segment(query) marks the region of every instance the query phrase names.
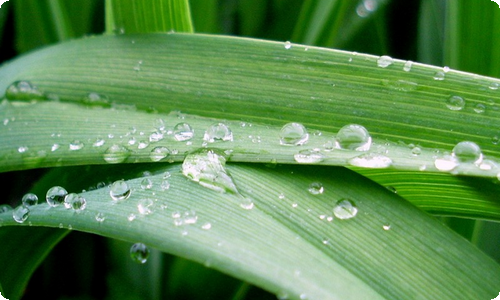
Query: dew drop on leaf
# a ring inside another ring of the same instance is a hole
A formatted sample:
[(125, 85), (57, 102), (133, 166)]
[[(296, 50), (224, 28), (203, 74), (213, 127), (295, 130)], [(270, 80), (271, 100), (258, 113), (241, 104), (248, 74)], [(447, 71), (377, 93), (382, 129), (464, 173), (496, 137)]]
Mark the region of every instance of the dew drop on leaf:
[(12, 215), (14, 220), (18, 223), (23, 223), (28, 219), (30, 212), (29, 208), (23, 205), (20, 205), (13, 210)]
[(302, 124), (298, 123), (288, 123), (281, 128), (280, 135), (280, 144), (288, 146), (298, 146), (303, 145), (307, 143), (309, 138), (309, 135), (306, 129)]
[(406, 61), (403, 67), (403, 70), (406, 72), (410, 72), (412, 67), (413, 63), (412, 61)]
[(27, 81), (15, 81), (6, 89), (5, 93), (5, 97), (9, 100), (41, 100), (46, 99), (46, 95), (38, 90), (38, 88), (31, 83)]
[(170, 153), (170, 151), (167, 147), (163, 146), (160, 146), (153, 148), (150, 153), (150, 157), (151, 161), (156, 162), (160, 161), (166, 158)]
[(325, 156), (318, 151), (313, 149), (313, 150), (306, 149), (300, 151), (294, 155), (294, 158), (296, 162), (301, 163), (317, 163), (323, 161), (324, 157)]
[(333, 209), (334, 216), (342, 220), (349, 219), (355, 217), (358, 211), (357, 207), (355, 206), (351, 200), (347, 199), (340, 199), (336, 204)]
[(231, 130), (226, 124), (222, 123), (215, 123), (217, 124), (212, 124), (205, 132), (203, 139), (205, 141), (211, 143), (218, 141), (233, 141), (233, 134)]
[(151, 189), (153, 187), (153, 183), (151, 179), (147, 178), (144, 178), (141, 182), (141, 188), (145, 190), (147, 189)]
[(153, 213), (153, 208), (154, 202), (153, 200), (148, 198), (143, 198), (145, 199), (140, 199), (137, 205), (138, 212), (142, 215), (149, 215)]
[(371, 153), (367, 153), (353, 158), (349, 160), (349, 163), (354, 166), (356, 166), (368, 168), (387, 168), (392, 164), (392, 160), (388, 157), (380, 154)]
[(96, 221), (100, 223), (104, 222), (105, 220), (105, 216), (102, 212), (98, 212), (97, 214), (96, 212), (95, 219)]
[(114, 201), (118, 201), (125, 200), (129, 198), (131, 194), (131, 190), (129, 186), (125, 180), (118, 180), (111, 184), (110, 189), (110, 196)]
[(465, 99), (459, 96), (453, 95), (454, 96), (450, 96), (446, 101), (446, 104), (447, 108), (451, 110), (456, 111), (462, 110), (465, 106)]
[(123, 162), (127, 159), (130, 154), (129, 150), (123, 146), (117, 144), (113, 144), (115, 145), (110, 146), (105, 152), (103, 156), (106, 162), (111, 164), (115, 164)]
[(68, 192), (62, 187), (58, 186), (54, 186), (47, 191), (46, 198), (47, 203), (52, 207), (55, 207), (63, 203), (65, 198), (68, 194)]
[(442, 156), (435, 159), (434, 164), (436, 168), (437, 169), (441, 171), (450, 171), (454, 169), (459, 165), (458, 161), (454, 156), (446, 154)]
[(284, 44), (285, 49), (291, 49), (292, 45), (290, 41), (286, 41)]
[(476, 143), (469, 141), (462, 141), (457, 144), (453, 149), (452, 154), (460, 163), (468, 163), (479, 164), (483, 161), (483, 156), (482, 152), (480, 148)]
[(324, 190), (323, 184), (319, 182), (314, 182), (310, 184), (308, 188), (309, 193), (315, 195), (323, 194)]
[(137, 263), (142, 264), (146, 263), (150, 253), (150, 251), (145, 244), (141, 243), (136, 243), (131, 246), (130, 251), (130, 255), (132, 260)]
[(8, 212), (13, 210), (13, 209), (10, 205), (6, 204), (2, 204), (1, 206), (0, 204), (0, 214)]
[(445, 78), (445, 73), (442, 71), (438, 71), (434, 74), (433, 78), (434, 80), (439, 81), (443, 81)]
[(194, 135), (194, 131), (192, 127), (187, 123), (177, 123), (179, 124), (175, 125), (173, 130), (174, 138), (178, 141), (187, 141), (192, 139)]
[(343, 149), (359, 151), (368, 151), (370, 148), (372, 143), (372, 139), (366, 128), (360, 125), (354, 124), (350, 124), (341, 128), (337, 134), (336, 139), (336, 147), (339, 149)]
[(37, 195), (36, 195), (32, 193), (26, 193), (22, 198), (22, 205), (26, 206), (26, 207), (35, 205), (38, 203), (38, 199)]
[(64, 205), (66, 209), (71, 209), (75, 211), (76, 212), (80, 212), (86, 209), (86, 199), (80, 195), (79, 195), (75, 193), (70, 193), (65, 197), (64, 201)]
[(381, 56), (377, 61), (377, 66), (380, 67), (385, 68), (389, 66), (393, 63), (393, 59), (389, 56), (383, 55), (385, 56)]

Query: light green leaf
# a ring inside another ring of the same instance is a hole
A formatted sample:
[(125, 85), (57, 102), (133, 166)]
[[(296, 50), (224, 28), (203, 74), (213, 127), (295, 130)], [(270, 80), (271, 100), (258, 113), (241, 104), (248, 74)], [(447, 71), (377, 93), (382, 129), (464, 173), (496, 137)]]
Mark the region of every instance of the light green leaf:
[[(142, 189), (143, 177), (127, 181), (133, 191), (129, 199), (116, 203), (111, 200), (108, 187), (84, 193), (87, 208), (79, 214), (63, 207), (49, 208), (45, 203), (32, 207), (29, 220), (34, 226), (65, 227), (134, 242), (142, 242), (152, 247), (200, 262), (281, 295), (287, 293), (292, 300), (302, 297), (325, 299), (349, 298), (398, 299), (419, 296), (424, 298), (455, 299), (486, 298), (493, 297), (500, 282), (500, 268), (483, 254), (434, 219), (423, 213), (397, 196), (346, 169), (337, 168), (279, 167), (272, 169), (255, 166), (235, 165), (227, 166), (228, 171), (242, 196), (254, 202), (254, 209), (246, 210), (241, 207), (241, 196), (226, 193), (220, 194), (185, 178), (180, 172), (180, 165), (176, 164), (151, 170), (152, 188)], [(351, 199), (359, 211), (354, 218), (343, 220), (334, 217), (333, 207), (343, 198)], [(322, 183), (323, 193), (314, 195), (307, 191), (314, 182)], [(7, 214), (0, 217), (4, 226), (19, 225)], [(461, 282), (474, 282), (457, 289), (456, 285)], [(169, 189), (164, 190), (163, 180), (169, 180)]]

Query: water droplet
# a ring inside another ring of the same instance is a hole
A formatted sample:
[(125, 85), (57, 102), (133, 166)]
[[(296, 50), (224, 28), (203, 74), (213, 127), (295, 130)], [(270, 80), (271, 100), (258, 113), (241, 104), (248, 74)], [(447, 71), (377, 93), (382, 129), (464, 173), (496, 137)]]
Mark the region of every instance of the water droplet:
[(179, 124), (175, 125), (173, 130), (174, 138), (178, 141), (187, 141), (192, 139), (194, 135), (194, 131), (190, 125), (186, 123), (177, 123)]
[(129, 186), (125, 180), (116, 180), (110, 187), (110, 197), (115, 201), (119, 201), (128, 199), (131, 194), (131, 190)]
[(163, 180), (160, 185), (161, 190), (165, 191), (169, 189), (170, 187), (170, 182), (167, 180)]
[(500, 86), (500, 84), (496, 82), (492, 82), (489, 86), (489, 89), (492, 90), (498, 90)]
[(458, 161), (454, 156), (445, 154), (441, 157), (436, 158), (434, 162), (435, 168), (441, 171), (450, 171), (457, 167), (458, 165)]
[(333, 209), (334, 216), (342, 220), (349, 219), (355, 217), (358, 211), (357, 207), (355, 206), (351, 200), (346, 199), (342, 199), (338, 201)]
[(198, 218), (195, 211), (187, 211), (184, 213), (183, 220), (183, 224), (187, 225), (191, 224), (195, 224), (197, 222)]
[(101, 138), (98, 138), (94, 141), (93, 146), (94, 147), (100, 147), (104, 145), (105, 144), (105, 140)]
[(63, 188), (59, 186), (54, 186), (47, 191), (46, 198), (47, 203), (52, 207), (55, 207), (63, 203), (65, 198), (68, 194), (68, 192)]
[(6, 204), (2, 204), (1, 206), (0, 204), (0, 214), (8, 212), (13, 210), (13, 209), (10, 205)]
[(411, 155), (413, 156), (417, 156), (421, 154), (421, 152), (422, 152), (420, 147), (413, 147), (411, 150)]
[(280, 144), (288, 146), (296, 146), (303, 145), (307, 143), (309, 138), (309, 135), (306, 129), (302, 124), (298, 123), (288, 123), (281, 128), (280, 135)]
[(142, 141), (139, 141), (138, 145), (138, 149), (144, 149), (148, 147), (149, 145), (149, 141), (144, 140), (140, 140)]
[(337, 134), (336, 139), (336, 147), (340, 149), (345, 149), (359, 151), (368, 151), (370, 148), (372, 143), (372, 139), (366, 128), (360, 125), (355, 124), (351, 124), (345, 126), (341, 128)]
[(368, 168), (386, 168), (388, 167), (392, 164), (392, 160), (388, 157), (380, 154), (368, 153), (369, 154), (364, 154), (357, 157), (355, 157), (349, 160), (349, 163), (354, 166), (356, 166)]
[(148, 198), (143, 198), (145, 199), (140, 199), (137, 205), (138, 212), (143, 215), (149, 215), (153, 213), (153, 208), (154, 202), (153, 200)]
[(207, 222), (208, 223), (203, 224), (201, 228), (205, 230), (210, 230), (212, 226), (211, 223)]
[(82, 102), (85, 104), (92, 106), (96, 106), (109, 107), (111, 104), (107, 96), (95, 92), (91, 92), (84, 97), (82, 98)]
[(206, 149), (187, 155), (182, 165), (182, 174), (193, 181), (197, 182), (203, 186), (218, 192), (225, 193), (227, 192), (235, 194), (239, 194), (239, 193), (232, 179), (225, 169), (225, 165), (226, 161), (225, 157), (217, 153), (213, 150), (207, 150)]
[(69, 145), (69, 149), (74, 151), (75, 150), (79, 150), (83, 148), (84, 146), (84, 145), (81, 141), (77, 140), (73, 140)]
[(474, 110), (476, 113), (481, 114), (485, 112), (486, 108), (485, 104), (479, 103), (475, 105)]
[(403, 67), (403, 70), (407, 72), (411, 71), (411, 70), (413, 63), (412, 61), (406, 61)]
[(442, 71), (438, 71), (434, 74), (433, 78), (434, 80), (441, 81), (445, 79), (445, 73)]
[(287, 50), (291, 48), (292, 46), (291, 42), (290, 41), (286, 41), (284, 44), (285, 49), (287, 49)]
[(12, 215), (14, 220), (18, 223), (22, 223), (26, 221), (28, 219), (30, 212), (29, 208), (25, 206), (21, 205), (19, 206), (13, 210)]
[(86, 209), (86, 199), (83, 197), (75, 193), (70, 193), (65, 197), (64, 201), (64, 205), (66, 209), (72, 209), (76, 212), (80, 212)]
[(310, 149), (300, 150), (297, 154), (294, 155), (295, 162), (296, 161), (299, 163), (317, 163), (323, 161), (324, 157), (324, 155), (319, 152), (320, 151), (315, 149), (309, 150)]
[(17, 151), (19, 152), (17, 153), (25, 153), (30, 149), (26, 146), (22, 146), (18, 147)]
[(314, 182), (310, 184), (308, 188), (309, 193), (316, 195), (323, 194), (324, 190), (322, 183), (318, 182)]
[(231, 130), (230, 129), (226, 124), (222, 123), (218, 123), (210, 126), (206, 131), (204, 135), (203, 140), (207, 142), (212, 143), (216, 141), (233, 141), (233, 135)]
[(462, 110), (465, 106), (465, 101), (462, 97), (454, 95), (454, 96), (449, 97), (446, 102), (446, 107), (447, 105), (448, 109), (456, 111)]
[(480, 164), (483, 159), (483, 155), (479, 146), (473, 142), (469, 141), (464, 141), (459, 143), (453, 148), (452, 155), (461, 163), (467, 163)]
[(131, 222), (135, 220), (137, 216), (135, 214), (131, 213), (127, 218), (128, 221)]
[(377, 61), (378, 68), (379, 67), (385, 68), (389, 66), (393, 63), (393, 59), (389, 56), (383, 55), (385, 56), (381, 56)]
[(150, 153), (150, 158), (153, 162), (157, 162), (162, 160), (166, 158), (170, 154), (170, 150), (166, 147), (162, 146), (158, 146), (158, 147), (153, 148)]
[(131, 259), (135, 262), (141, 264), (142, 264), (146, 263), (150, 253), (150, 251), (145, 244), (141, 243), (136, 243), (131, 246), (130, 251)]
[(141, 188), (144, 189), (151, 189), (153, 186), (153, 182), (148, 178), (144, 178), (141, 182)]
[(59, 149), (60, 147), (60, 145), (56, 143), (57, 144), (53, 144), (51, 147), (51, 151), (53, 152)]
[(484, 160), (479, 164), (479, 168), (482, 170), (486, 171), (490, 171), (494, 169), (496, 169), (495, 170), (499, 168), (498, 164), (494, 161), (490, 160)]
[(383, 228), (383, 230), (387, 231), (391, 229), (391, 225), (387, 224), (386, 224), (382, 226)]
[(390, 80), (384, 79), (383, 81), (382, 79), (382, 84), (387, 87), (394, 90), (399, 91), (409, 92), (414, 90), (417, 89), (418, 85), (416, 82), (404, 80)]
[(289, 298), (289, 296), (287, 292), (283, 290), (281, 291), (279, 291), (276, 295), (277, 299), (280, 300), (288, 300)]
[(115, 145), (110, 146), (105, 152), (103, 157), (106, 162), (111, 164), (115, 164), (124, 162), (128, 157), (130, 154), (129, 150), (123, 146), (117, 144), (113, 144)]
[(96, 212), (95, 219), (96, 221), (100, 223), (104, 222), (105, 220), (105, 216), (102, 212), (98, 212), (97, 214)]
[(37, 195), (36, 195), (32, 193), (26, 193), (22, 198), (22, 205), (26, 206), (26, 207), (35, 205), (38, 203), (38, 199)]
[(39, 91), (37, 87), (27, 81), (15, 81), (6, 89), (5, 93), (5, 97), (10, 100), (43, 100), (47, 98), (43, 93)]
[(497, 145), (498, 145), (500, 141), (500, 137), (496, 136), (495, 135), (492, 139), (492, 144)]
[(254, 207), (254, 203), (249, 199), (245, 199), (247, 198), (241, 200), (244, 200), (240, 202), (240, 207), (241, 207), (246, 210), (252, 210)]
[(149, 137), (149, 142), (154, 143), (164, 139), (164, 134), (162, 132), (156, 131), (154, 132), (152, 132)]

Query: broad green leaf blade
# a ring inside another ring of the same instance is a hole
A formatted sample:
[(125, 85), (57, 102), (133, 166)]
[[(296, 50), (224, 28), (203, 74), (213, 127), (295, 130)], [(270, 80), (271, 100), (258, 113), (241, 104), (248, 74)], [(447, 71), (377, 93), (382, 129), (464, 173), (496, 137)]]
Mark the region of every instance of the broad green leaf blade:
[[(287, 294), (292, 300), (307, 296), (312, 299), (402, 299), (414, 297), (448, 299), (493, 298), (500, 282), (500, 268), (490, 259), (438, 222), (392, 193), (346, 169), (330, 168), (293, 167), (261, 168), (257, 166), (231, 165), (227, 169), (242, 196), (253, 201), (254, 209), (247, 210), (240, 207), (242, 197), (235, 195), (218, 193), (186, 179), (179, 171), (180, 165), (170, 165), (148, 177), (153, 182), (150, 189), (141, 189), (142, 177), (129, 181), (132, 191), (130, 198), (114, 205), (107, 188), (83, 193), (88, 207), (79, 214), (61, 207), (49, 208), (44, 204), (33, 207), (28, 221), (36, 226), (67, 227), (133, 242), (143, 242), (153, 247), (203, 263), (281, 295)], [(336, 202), (344, 198), (350, 198), (360, 210), (354, 218), (345, 220), (334, 218), (332, 210)], [(325, 192), (315, 195), (309, 193), (308, 188), (312, 182), (321, 182)], [(144, 205), (144, 199), (151, 199), (150, 214), (141, 215), (138, 205)], [(0, 217), (4, 226), (17, 225), (8, 213)], [(162, 190), (165, 170), (169, 172), (169, 189)]]
[[(20, 299), (31, 275), (52, 249), (68, 232), (67, 230), (57, 230), (50, 228), (45, 228), (41, 227), (31, 228), (26, 227), (22, 228), (6, 227), (2, 226), (0, 229), (0, 239), (2, 246), (0, 249), (0, 270), (0, 283), (3, 288), (2, 296), (10, 300)], [(2, 218), (1, 225), (5, 221)]]
[(165, 32), (171, 31), (192, 33), (193, 29), (189, 4), (189, 0), (157, 0), (145, 2), (141, 1), (125, 0), (111, 0), (110, 6), (113, 11), (112, 21), (115, 22), (114, 27), (117, 33), (128, 33), (126, 34), (136, 33)]

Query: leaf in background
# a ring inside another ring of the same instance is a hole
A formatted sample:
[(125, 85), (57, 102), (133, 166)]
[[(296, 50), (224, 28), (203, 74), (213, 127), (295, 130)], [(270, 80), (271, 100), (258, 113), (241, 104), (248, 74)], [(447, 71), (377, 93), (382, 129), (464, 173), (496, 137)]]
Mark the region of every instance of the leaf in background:
[[(62, 207), (50, 208), (43, 204), (33, 207), (28, 220), (35, 226), (66, 227), (133, 242), (143, 242), (152, 247), (200, 262), (281, 295), (286, 294), (293, 299), (304, 297), (327, 299), (345, 298), (402, 299), (419, 295), (425, 298), (449, 299), (478, 297), (491, 298), (500, 282), (499, 267), (475, 248), (435, 220), (387, 190), (346, 169), (309, 167), (304, 166), (267, 168), (254, 165), (228, 165), (227, 170), (241, 195), (219, 193), (188, 180), (182, 175), (178, 163), (159, 169), (150, 170), (153, 175), (127, 181), (132, 191), (129, 199), (116, 203), (111, 200), (108, 187), (81, 194), (86, 200), (86, 209), (78, 214)], [(353, 219), (342, 220), (334, 217), (333, 209), (338, 201), (345, 198), (351, 199), (359, 211)], [(253, 200), (254, 208), (247, 210), (240, 207), (242, 197)], [(4, 226), (16, 225), (9, 213), (0, 216)], [(314, 194), (308, 191), (313, 183), (321, 183), (323, 191)], [(151, 188), (142, 188), (144, 179), (151, 179)], [(463, 284), (459, 291), (455, 285), (462, 282), (471, 282), (475, 284)], [(168, 180), (169, 188), (164, 190), (163, 180)]]
[(219, 0), (189, 0), (194, 31), (198, 33), (222, 33), (222, 27), (221, 22), (219, 16)]
[(114, 27), (117, 33), (125, 33), (129, 34), (134, 33), (167, 32), (171, 31), (192, 33), (193, 29), (189, 4), (189, 0), (156, 0), (147, 2), (130, 0), (110, 0), (112, 4), (110, 5), (113, 11), (113, 15)]
[(20, 299), (31, 275), (52, 249), (68, 232), (64, 230), (58, 230), (51, 228), (36, 227), (32, 228), (19, 228), (2, 226), (0, 229), (0, 240), (2, 244), (0, 248), (0, 282), (4, 292), (2, 294), (5, 298), (13, 300)]
[(446, 4), (447, 2), (443, 0), (423, 0), (421, 4), (419, 12), (418, 35), (417, 41), (418, 61), (429, 64), (439, 65), (443, 65), (443, 53), (444, 45)]

